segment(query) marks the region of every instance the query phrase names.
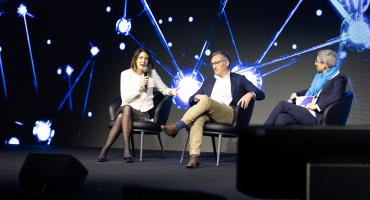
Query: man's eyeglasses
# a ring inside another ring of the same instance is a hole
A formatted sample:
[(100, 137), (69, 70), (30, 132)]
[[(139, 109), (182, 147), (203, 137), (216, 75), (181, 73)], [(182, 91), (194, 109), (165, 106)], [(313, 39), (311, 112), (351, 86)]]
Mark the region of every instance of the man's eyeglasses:
[(212, 67), (213, 66), (218, 65), (223, 62), (228, 60), (222, 60), (220, 61), (212, 62), (210, 63)]

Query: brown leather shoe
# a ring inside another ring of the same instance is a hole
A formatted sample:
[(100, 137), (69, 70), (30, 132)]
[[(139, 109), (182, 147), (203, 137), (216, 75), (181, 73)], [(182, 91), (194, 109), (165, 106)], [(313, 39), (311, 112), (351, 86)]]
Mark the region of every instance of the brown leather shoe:
[(187, 164), (186, 168), (197, 168), (199, 165), (199, 157), (197, 156), (191, 156), (188, 161)]
[(164, 131), (168, 136), (175, 137), (177, 135), (178, 131), (175, 124), (171, 124), (167, 125), (162, 125), (161, 127), (163, 132)]

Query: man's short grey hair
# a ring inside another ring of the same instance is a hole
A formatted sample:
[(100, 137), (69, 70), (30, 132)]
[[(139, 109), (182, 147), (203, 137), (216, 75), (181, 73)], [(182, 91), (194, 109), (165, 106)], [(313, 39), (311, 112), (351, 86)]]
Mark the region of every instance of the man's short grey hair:
[(330, 67), (335, 66), (337, 62), (337, 54), (333, 50), (327, 49), (323, 49), (325, 50), (320, 50), (317, 55), (320, 62), (323, 63), (327, 64)]

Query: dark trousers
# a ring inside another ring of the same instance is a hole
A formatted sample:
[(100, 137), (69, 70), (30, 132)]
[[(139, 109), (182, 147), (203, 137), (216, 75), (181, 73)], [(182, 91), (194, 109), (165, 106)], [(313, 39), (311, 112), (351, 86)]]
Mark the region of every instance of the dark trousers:
[(318, 122), (317, 118), (312, 115), (308, 110), (308, 109), (288, 102), (286, 101), (280, 101), (275, 107), (272, 112), (271, 112), (264, 125), (290, 125), (297, 124), (312, 125), (316, 125), (319, 123)]

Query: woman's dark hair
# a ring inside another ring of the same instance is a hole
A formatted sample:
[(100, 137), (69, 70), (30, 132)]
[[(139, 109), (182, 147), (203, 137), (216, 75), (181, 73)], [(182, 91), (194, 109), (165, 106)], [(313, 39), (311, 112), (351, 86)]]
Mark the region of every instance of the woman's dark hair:
[(153, 70), (154, 64), (152, 58), (149, 52), (146, 50), (142, 48), (138, 48), (134, 53), (132, 57), (131, 63), (130, 66), (131, 69), (136, 72), (137, 70), (136, 62), (138, 58), (140, 53), (145, 52), (148, 56), (148, 65), (149, 71), (148, 69), (149, 76), (151, 73), (152, 68)]

